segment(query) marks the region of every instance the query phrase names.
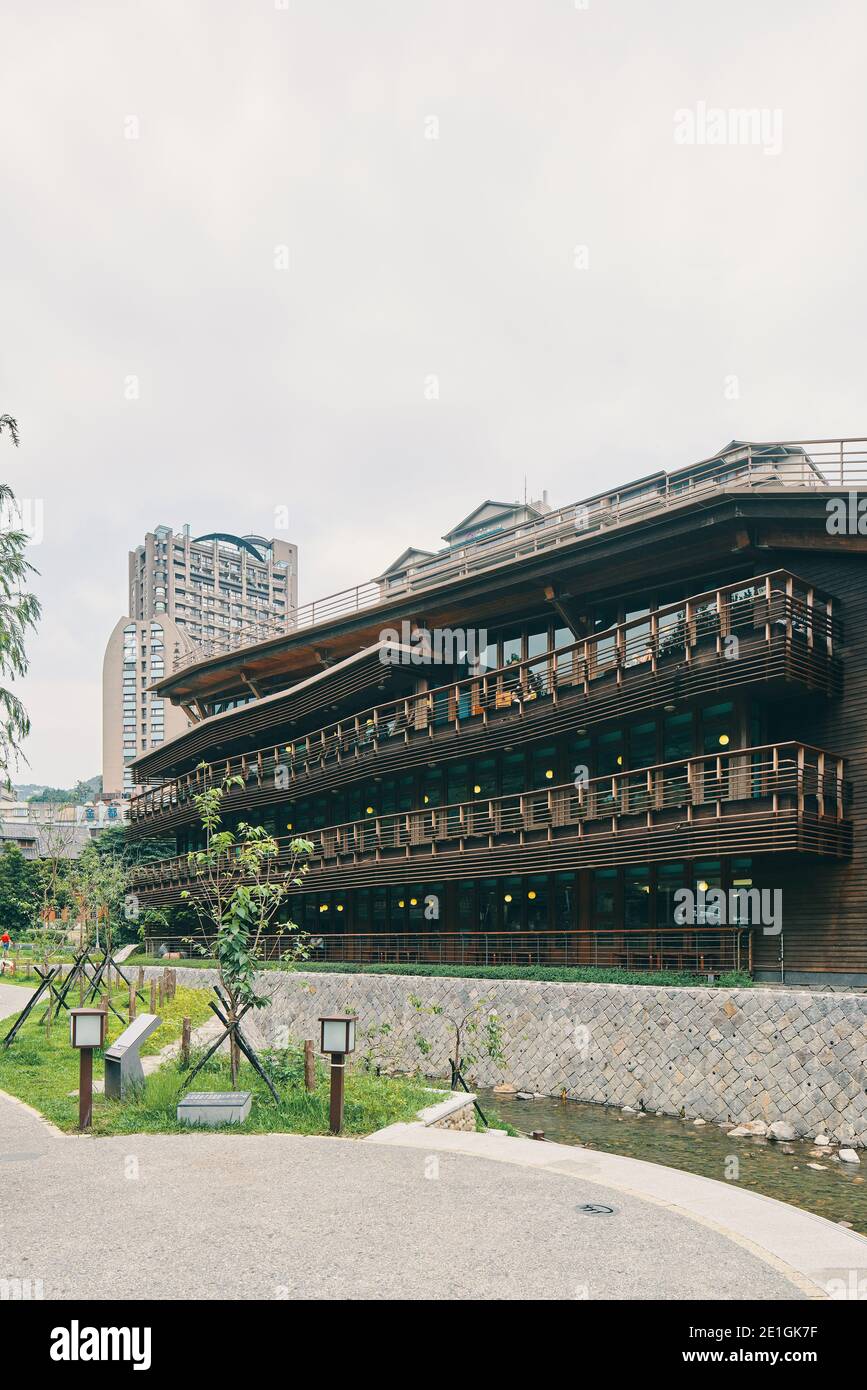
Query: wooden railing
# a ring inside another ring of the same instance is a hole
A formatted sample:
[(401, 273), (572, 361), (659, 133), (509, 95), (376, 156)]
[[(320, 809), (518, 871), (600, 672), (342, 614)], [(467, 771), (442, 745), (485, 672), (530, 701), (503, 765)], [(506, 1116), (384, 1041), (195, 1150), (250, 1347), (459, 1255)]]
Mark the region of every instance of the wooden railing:
[[(335, 962), (359, 964), (427, 964), (473, 966), (523, 965), (577, 966), (648, 971), (668, 969), (697, 974), (749, 971), (752, 966), (751, 937), (749, 927), (695, 927), (659, 926), (654, 929), (521, 930), (496, 932), (472, 931), (347, 932), (333, 933), (304, 932), (262, 937), (260, 944), (265, 960), (280, 961), (296, 940), (304, 941), (309, 962)], [(145, 949), (151, 956), (162, 950), (190, 956), (190, 941), (183, 937), (154, 935), (145, 939)], [(213, 943), (197, 936), (196, 944), (207, 950)]]
[(212, 763), (137, 795), (130, 803), (130, 825), (134, 830), (161, 818), (168, 820), (185, 807), (194, 814), (194, 796), (230, 776), (241, 776), (245, 787), (229, 789), (225, 805), (243, 801), (250, 785), (296, 796), (298, 781), (331, 765), (361, 766), (395, 744), (430, 743), (438, 731), (490, 725), (535, 712), (542, 703), (576, 691), (588, 697), (603, 688), (615, 699), (632, 678), (678, 667), (680, 683), (688, 686), (691, 666), (708, 653), (729, 660), (733, 686), (738, 681), (741, 642), (758, 642), (764, 652), (779, 644), (831, 660), (841, 632), (833, 597), (780, 570), (706, 591), (570, 644), (489, 672), (375, 706), (285, 744), (275, 744)]
[[(807, 821), (822, 828), (844, 823), (848, 799), (842, 759), (801, 743), (789, 742), (717, 753), (586, 779), (579, 768), (575, 782), (442, 806), (432, 806), (314, 829), (296, 829), (313, 847), (308, 862), (311, 874), (331, 868), (342, 871), (366, 864), (383, 874), (399, 860), (401, 869), (437, 876), (445, 854), (463, 854), (472, 849), (484, 851), (482, 872), (496, 872), (497, 850), (562, 843), (583, 862), (616, 862), (622, 855), (613, 841), (620, 835), (625, 858), (632, 831), (640, 831), (641, 854), (654, 835), (675, 830), (683, 845), (672, 857), (688, 856), (691, 830), (718, 833), (734, 810), (759, 812), (770, 827), (780, 817), (796, 828)], [(178, 856), (140, 866), (133, 873), (133, 885), (142, 889), (193, 884), (198, 873), (190, 856)], [(744, 842), (732, 845), (732, 852), (750, 853), (749, 821), (736, 823)], [(296, 834), (279, 838), (280, 863), (289, 863)], [(799, 848), (823, 852), (821, 843), (771, 843), (766, 848)], [(593, 857), (594, 846), (605, 858)], [(753, 819), (758, 834), (760, 816)]]
[(817, 440), (745, 443), (690, 468), (671, 474), (662, 473), (551, 512), (536, 521), (524, 523), (411, 567), (385, 582), (367, 581), (288, 611), (285, 621), (264, 625), (258, 622), (234, 636), (199, 644), (195, 651), (176, 655), (174, 670), (267, 640), (331, 622), (406, 594), (426, 591), (472, 574), (580, 542), (589, 535), (664, 512), (697, 498), (734, 490), (777, 487), (821, 489), (839, 492), (867, 488), (867, 437)]

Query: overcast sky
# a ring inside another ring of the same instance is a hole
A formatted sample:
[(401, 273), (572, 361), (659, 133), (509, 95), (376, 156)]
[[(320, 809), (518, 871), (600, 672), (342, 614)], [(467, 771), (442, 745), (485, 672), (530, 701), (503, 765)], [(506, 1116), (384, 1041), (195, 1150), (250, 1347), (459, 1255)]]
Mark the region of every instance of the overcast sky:
[[(0, 476), (44, 506), (44, 538), (30, 549), (45, 610), (22, 693), (34, 723), (19, 779), (66, 785), (101, 770), (101, 668), (105, 641), (127, 602), (127, 551), (157, 524), (273, 534), (275, 510), (288, 506), (305, 601), (371, 577), (410, 543), (429, 548), (482, 498), (510, 499), (547, 488), (555, 505), (659, 467), (673, 468), (711, 454), (731, 438), (803, 438), (865, 433), (865, 4), (795, 0), (578, 0), (105, 0), (3, 0), (0, 96), (3, 294), (0, 339), (0, 409), (18, 416), (22, 448), (0, 439)], [(747, 139), (713, 112), (763, 112)]]

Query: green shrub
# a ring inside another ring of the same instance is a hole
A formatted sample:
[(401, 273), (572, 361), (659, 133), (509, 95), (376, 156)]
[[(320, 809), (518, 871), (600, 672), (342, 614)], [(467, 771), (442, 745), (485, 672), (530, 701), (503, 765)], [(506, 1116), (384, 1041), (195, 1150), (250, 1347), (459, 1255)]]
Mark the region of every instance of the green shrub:
[[(315, 962), (305, 961), (296, 967), (273, 964), (264, 968), (283, 969), (295, 968), (308, 972), (351, 974), (372, 974), (483, 979), (525, 979), (542, 981), (686, 987), (709, 987), (706, 973), (696, 974), (685, 971), (629, 971), (615, 967), (516, 965), (489, 966), (450, 964), (361, 964), (353, 962)], [(715, 977), (713, 988), (748, 988), (754, 983), (748, 973), (733, 971)], [(169, 963), (178, 967), (213, 968), (213, 962), (200, 959), (173, 961)], [(130, 960), (130, 964), (164, 964), (155, 958), (141, 956)]]

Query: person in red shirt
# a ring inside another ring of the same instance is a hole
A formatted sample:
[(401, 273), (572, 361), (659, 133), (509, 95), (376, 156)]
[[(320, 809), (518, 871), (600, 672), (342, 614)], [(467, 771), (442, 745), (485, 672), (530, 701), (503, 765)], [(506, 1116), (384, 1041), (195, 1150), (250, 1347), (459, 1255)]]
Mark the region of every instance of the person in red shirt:
[(0, 946), (2, 946), (3, 955), (2, 960), (2, 970), (0, 973), (5, 973), (7, 962), (9, 958), (8, 955), (11, 945), (11, 939), (8, 933), (4, 931), (0, 937)]

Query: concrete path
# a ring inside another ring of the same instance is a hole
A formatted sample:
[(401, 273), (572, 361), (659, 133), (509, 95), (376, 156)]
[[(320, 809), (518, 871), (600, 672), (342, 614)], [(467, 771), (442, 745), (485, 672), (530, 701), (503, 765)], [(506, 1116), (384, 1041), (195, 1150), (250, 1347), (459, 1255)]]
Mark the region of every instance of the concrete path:
[[(800, 1299), (809, 1287), (796, 1275), (685, 1213), (583, 1175), (461, 1151), (475, 1136), (427, 1130), (420, 1148), (392, 1138), (383, 1143), (293, 1136), (141, 1135), (110, 1139), (61, 1136), (33, 1112), (0, 1092), (0, 1278), (42, 1279), (45, 1299), (141, 1298), (590, 1299)], [(615, 1207), (614, 1215), (584, 1215), (578, 1206), (603, 1201)]]
[(428, 1128), (418, 1124), (397, 1124), (368, 1137), (364, 1143), (410, 1147), (430, 1153), (465, 1154), (553, 1174), (567, 1174), (584, 1182), (600, 1184), (599, 1201), (617, 1201), (617, 1194), (629, 1194), (686, 1217), (724, 1235), (794, 1280), (808, 1297), (826, 1297), (842, 1283), (859, 1288), (861, 1297), (867, 1299), (867, 1238), (812, 1213), (743, 1188), (654, 1163), (580, 1147), (511, 1137), (500, 1131), (470, 1133)]
[(34, 991), (30, 987), (9, 984), (0, 980), (0, 1020), (18, 1013), (23, 1009)]

